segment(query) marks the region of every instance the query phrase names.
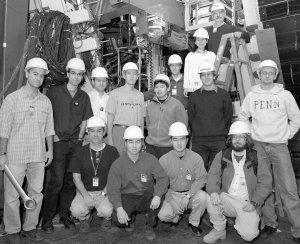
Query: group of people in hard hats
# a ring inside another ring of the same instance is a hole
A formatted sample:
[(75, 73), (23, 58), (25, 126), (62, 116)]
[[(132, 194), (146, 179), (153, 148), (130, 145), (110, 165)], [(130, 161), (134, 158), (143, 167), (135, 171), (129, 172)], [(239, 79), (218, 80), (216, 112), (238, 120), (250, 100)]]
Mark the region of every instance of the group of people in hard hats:
[[(75, 219), (80, 221), (79, 232), (89, 232), (94, 208), (102, 219), (101, 231), (114, 233), (123, 229), (129, 232), (134, 230), (135, 214), (141, 211), (145, 216), (145, 239), (152, 242), (157, 238), (154, 229), (157, 219), (170, 223), (170, 228), (176, 228), (186, 210), (191, 209), (188, 224), (192, 231), (200, 237), (203, 233), (201, 226), (201, 218), (206, 210), (213, 229), (202, 238), (205, 243), (213, 243), (226, 238), (226, 217), (235, 218), (234, 227), (244, 241), (252, 241), (259, 236), (269, 236), (277, 231), (278, 223), (275, 209), (274, 188), (278, 201), (282, 201), (291, 225), (291, 232), (296, 242), (300, 243), (300, 203), (287, 143), (300, 128), (300, 111), (291, 93), (285, 90), (281, 84), (274, 83), (279, 73), (277, 65), (273, 60), (263, 60), (258, 69), (260, 84), (253, 86), (242, 104), (238, 120), (232, 124), (232, 103), (228, 93), (214, 84), (217, 77), (214, 65), (216, 42), (224, 33), (233, 32), (236, 37), (249, 41), (248, 34), (224, 23), (225, 9), (221, 3), (216, 3), (211, 8), (214, 25), (206, 30), (202, 28), (195, 32), (196, 50), (188, 54), (185, 60), (184, 75), (179, 72), (183, 63), (179, 55), (171, 55), (168, 61), (171, 75), (159, 74), (154, 78), (154, 89), (144, 94), (135, 88), (139, 73), (136, 63), (128, 62), (122, 67), (122, 75), (126, 83), (107, 94), (108, 72), (102, 67), (93, 68), (91, 75), (92, 90), (86, 94), (81, 88), (86, 70), (84, 62), (78, 58), (71, 58), (66, 67), (68, 82), (63, 85), (50, 88), (45, 95), (38, 91), (49, 71), (47, 64), (42, 58), (31, 58), (25, 66), (26, 85), (7, 96), (0, 109), (0, 167), (7, 165), (21, 186), (26, 178), (28, 196), (36, 201), (35, 209), (27, 209), (22, 227), (19, 210), (19, 194), (8, 178), (4, 176), (4, 222), (8, 240), (12, 243), (20, 243), (20, 236), (36, 242), (44, 238), (36, 228), (41, 215), (41, 228), (45, 234), (54, 233), (53, 218), (58, 213), (60, 222), (68, 229), (75, 229)], [(44, 185), (45, 167), (47, 171)], [(207, 44), (210, 51), (204, 50)]]

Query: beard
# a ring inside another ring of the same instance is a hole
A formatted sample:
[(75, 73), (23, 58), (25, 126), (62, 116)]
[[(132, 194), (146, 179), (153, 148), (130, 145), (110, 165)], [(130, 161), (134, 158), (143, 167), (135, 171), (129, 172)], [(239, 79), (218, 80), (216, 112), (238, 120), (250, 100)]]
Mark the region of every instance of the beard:
[(246, 144), (242, 145), (233, 145), (231, 146), (234, 151), (239, 152), (240, 152), (246, 149)]

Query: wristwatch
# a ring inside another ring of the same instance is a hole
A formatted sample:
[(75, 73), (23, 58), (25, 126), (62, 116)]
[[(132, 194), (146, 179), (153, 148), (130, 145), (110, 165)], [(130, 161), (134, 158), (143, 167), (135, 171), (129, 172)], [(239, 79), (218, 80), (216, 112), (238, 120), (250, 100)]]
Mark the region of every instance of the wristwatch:
[(258, 203), (254, 201), (250, 201), (251, 204), (256, 208), (260, 207), (259, 206), (259, 204)]

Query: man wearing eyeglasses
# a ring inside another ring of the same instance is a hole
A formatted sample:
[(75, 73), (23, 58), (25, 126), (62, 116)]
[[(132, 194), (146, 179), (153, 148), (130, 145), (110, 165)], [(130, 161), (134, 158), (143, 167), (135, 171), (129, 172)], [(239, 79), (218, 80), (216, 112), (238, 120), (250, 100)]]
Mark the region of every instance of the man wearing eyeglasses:
[(82, 143), (85, 132), (87, 119), (93, 116), (93, 113), (89, 97), (85, 92), (80, 89), (84, 81), (85, 65), (81, 59), (75, 58), (71, 58), (66, 67), (68, 79), (66, 84), (59, 86), (50, 88), (47, 95), (51, 102), (53, 107), (54, 127), (55, 131), (54, 142), (54, 157), (53, 162), (49, 168), (49, 178), (46, 183), (45, 198), (42, 210), (42, 229), (47, 233), (53, 233), (53, 228), (52, 219), (56, 213), (57, 207), (60, 218), (60, 220), (64, 225), (66, 229), (75, 228), (75, 223), (70, 217), (70, 206), (75, 194), (75, 187), (73, 182), (72, 173), (67, 171), (71, 159), (76, 149), (82, 146)]
[[(289, 220), (292, 226), (290, 231), (298, 244), (300, 241), (300, 203), (293, 169), (289, 152), (287, 146), (287, 141), (293, 137), (300, 127), (300, 112), (297, 104), (294, 98), (290, 92), (284, 89), (282, 84), (274, 83), (279, 72), (277, 65), (273, 60), (264, 60), (260, 65), (258, 69), (258, 75), (262, 84), (254, 86), (245, 98), (241, 108), (239, 118), (248, 121), (251, 117), (251, 130), (253, 139), (255, 140), (258, 153), (268, 166), (273, 174), (276, 192), (280, 197), (283, 202)], [(262, 209), (262, 226), (264, 226), (261, 232), (261, 236), (267, 236), (273, 233), (277, 232), (278, 223), (274, 203), (274, 194), (271, 194), (267, 199)]]

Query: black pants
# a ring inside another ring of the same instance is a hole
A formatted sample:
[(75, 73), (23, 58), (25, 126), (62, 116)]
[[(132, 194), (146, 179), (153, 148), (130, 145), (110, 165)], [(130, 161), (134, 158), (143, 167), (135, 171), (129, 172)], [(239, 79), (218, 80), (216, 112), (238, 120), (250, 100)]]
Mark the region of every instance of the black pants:
[(211, 164), (216, 154), (225, 148), (225, 139), (221, 141), (208, 141), (198, 140), (200, 139), (196, 137), (192, 137), (192, 150), (197, 153), (201, 156), (204, 162), (205, 167), (207, 171), (209, 171)]
[(78, 141), (60, 141), (54, 143), (53, 154), (54, 156), (53, 161), (49, 167), (47, 174), (48, 174), (49, 179), (46, 184), (44, 196), (43, 205), (41, 213), (43, 220), (52, 220), (58, 210), (60, 217), (70, 215), (70, 209), (71, 203), (75, 196), (75, 186), (73, 180), (72, 173), (67, 172), (71, 158), (76, 150), (77, 149), (82, 146), (82, 142)]
[(146, 144), (146, 152), (147, 152), (153, 155), (158, 159), (162, 156), (167, 153), (173, 149), (173, 147), (160, 147), (148, 144)]
[[(130, 219), (132, 219), (132, 215), (136, 212), (139, 212), (146, 213), (146, 219), (147, 225), (154, 227), (156, 223), (156, 218), (159, 211), (160, 207), (154, 210), (150, 209), (150, 205), (153, 198), (153, 188), (149, 188), (151, 189), (145, 191), (144, 195), (122, 194), (121, 196), (123, 209), (125, 210)], [(118, 220), (117, 213), (115, 209), (114, 210), (112, 214), (112, 220), (116, 225), (120, 227), (124, 227), (125, 225), (120, 223)], [(161, 204), (163, 200), (164, 199), (161, 199)]]

